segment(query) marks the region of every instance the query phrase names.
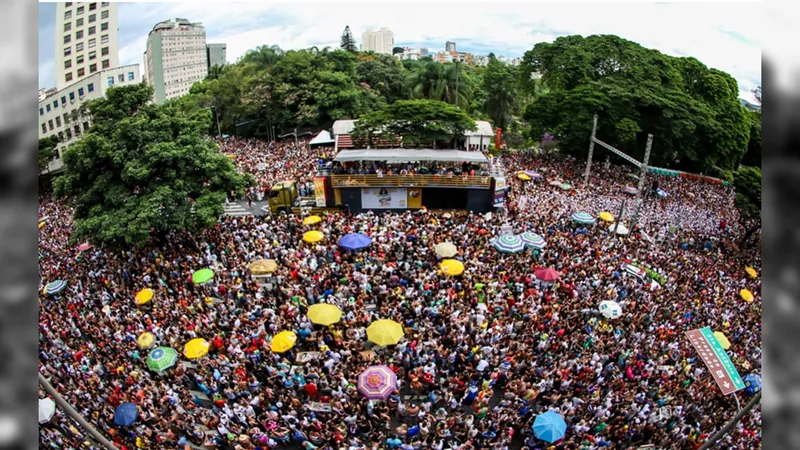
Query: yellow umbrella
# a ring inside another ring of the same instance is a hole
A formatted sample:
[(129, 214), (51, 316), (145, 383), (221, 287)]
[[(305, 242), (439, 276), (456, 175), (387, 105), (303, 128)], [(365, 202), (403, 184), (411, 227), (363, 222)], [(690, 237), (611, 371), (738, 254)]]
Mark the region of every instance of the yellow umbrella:
[(154, 291), (149, 288), (140, 290), (135, 297), (135, 304), (140, 306), (149, 303), (153, 299), (154, 295)]
[(609, 223), (613, 223), (615, 220), (614, 216), (611, 213), (603, 211), (605, 212), (601, 212), (598, 216), (599, 219)]
[(137, 340), (137, 344), (140, 349), (145, 349), (149, 348), (153, 345), (155, 341), (155, 337), (152, 333), (148, 332), (144, 332), (139, 336)]
[(401, 324), (389, 319), (381, 319), (372, 323), (367, 329), (367, 336), (370, 341), (380, 346), (395, 345), (401, 340), (404, 335), (403, 328)]
[(304, 225), (311, 225), (316, 224), (322, 221), (322, 218), (316, 215), (312, 215), (305, 218), (302, 223)]
[(754, 279), (757, 278), (758, 275), (756, 271), (753, 267), (747, 267), (746, 266), (745, 271), (750, 277)]
[(457, 254), (457, 247), (453, 244), (449, 242), (443, 242), (435, 245), (435, 251), (438, 256), (446, 258), (451, 258)]
[(308, 310), (307, 315), (311, 322), (318, 325), (328, 326), (339, 322), (342, 316), (342, 312), (336, 305), (321, 303), (310, 306)]
[(210, 348), (210, 343), (204, 339), (200, 338), (195, 338), (197, 339), (193, 339), (186, 344), (184, 350), (184, 356), (189, 359), (197, 359), (202, 357), (206, 355)]
[(302, 240), (308, 243), (316, 243), (324, 239), (324, 235), (322, 232), (315, 230), (314, 230), (304, 233)]
[(263, 275), (273, 273), (277, 270), (278, 266), (277, 261), (270, 259), (260, 259), (251, 263), (249, 267), (250, 273), (253, 275)]
[(441, 271), (446, 275), (455, 276), (461, 275), (464, 271), (464, 265), (460, 261), (452, 259), (447, 259), (441, 262), (440, 267)]
[(532, 178), (528, 175), (524, 173), (518, 173), (517, 175), (518, 179), (522, 180), (523, 181), (530, 181), (531, 179)]
[(38, 229), (42, 229), (45, 226), (46, 222), (39, 222), (38, 227)]
[(731, 345), (729, 341), (725, 335), (722, 332), (716, 331), (713, 334), (723, 349), (725, 350), (730, 349)]
[(753, 301), (754, 300), (754, 296), (751, 291), (750, 291), (746, 289), (743, 289), (740, 291), (740, 295), (743, 300), (749, 303)]
[(291, 331), (284, 331), (279, 333), (273, 337), (270, 346), (271, 350), (276, 353), (283, 353), (291, 349), (295, 344), (297, 339), (297, 335)]

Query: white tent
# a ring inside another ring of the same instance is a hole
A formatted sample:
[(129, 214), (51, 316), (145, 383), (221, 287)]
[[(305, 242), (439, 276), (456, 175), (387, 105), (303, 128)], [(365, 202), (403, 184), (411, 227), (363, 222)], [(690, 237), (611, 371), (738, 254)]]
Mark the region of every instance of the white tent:
[(309, 142), (309, 146), (318, 145), (331, 145), (335, 142), (332, 138), (330, 134), (327, 130), (323, 130)]

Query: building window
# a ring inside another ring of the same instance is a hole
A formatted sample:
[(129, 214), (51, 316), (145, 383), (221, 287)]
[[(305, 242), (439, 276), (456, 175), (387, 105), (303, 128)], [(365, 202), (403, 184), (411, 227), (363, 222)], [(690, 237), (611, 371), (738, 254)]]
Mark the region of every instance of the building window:
[(58, 108), (58, 101), (54, 101), (53, 103), (53, 107), (54, 109)]
[(46, 124), (42, 123), (44, 124), (41, 124), (42, 130), (43, 133), (47, 133), (47, 128)]
[(67, 69), (71, 68), (72, 65), (71, 60), (66, 60), (64, 63), (64, 68)]
[(68, 8), (72, 6), (72, 2), (66, 2), (65, 5), (66, 8)]
[(109, 6), (110, 4), (110, 2), (101, 2), (101, 6), (104, 8)]
[(96, 40), (93, 38), (88, 41), (88, 48), (94, 48), (96, 44)]
[(91, 14), (90, 16), (89, 14), (89, 18), (88, 22), (90, 23), (92, 23), (96, 22), (96, 14)]
[(79, 68), (77, 72), (77, 76), (79, 77), (83, 77), (85, 74), (85, 69), (83, 68)]
[(133, 81), (135, 77), (134, 76), (134, 72), (128, 72), (128, 81)]
[(67, 140), (71, 139), (72, 137), (72, 133), (71, 129), (68, 128), (64, 131), (66, 132)]
[(91, 64), (89, 68), (91, 74), (97, 71), (97, 65), (95, 64)]
[(105, 47), (101, 49), (101, 56), (107, 56), (109, 53), (109, 48), (107, 47)]
[(78, 18), (76, 21), (76, 27), (82, 27), (84, 24), (84, 19), (82, 18)]
[(75, 100), (75, 94), (74, 92), (70, 92), (69, 94), (69, 98), (71, 102)]
[(108, 86), (113, 86), (114, 84), (114, 77), (112, 76), (108, 76), (107, 79)]
[(97, 9), (97, 3), (91, 3), (89, 6), (89, 11), (93, 11)]
[(67, 44), (71, 42), (71, 36), (70, 34), (66, 34), (65, 36), (64, 34), (64, 44)]
[(65, 125), (69, 123), (69, 116), (66, 112), (64, 115), (63, 113), (63, 117), (64, 123)]
[(64, 24), (64, 32), (67, 32), (71, 31), (71, 22), (68, 22)]
[(83, 97), (84, 95), (84, 89), (79, 87), (78, 92), (79, 97)]
[(44, 113), (44, 108), (40, 108), (39, 111), (40, 111), (40, 115), (43, 115)]
[(64, 105), (66, 104), (66, 96), (62, 96), (61, 99), (61, 104)]
[(86, 132), (88, 131), (90, 126), (88, 122), (84, 122), (83, 125), (83, 131)]
[(107, 35), (103, 35), (101, 38), (101, 44), (107, 44), (109, 41), (109, 36)]
[(57, 127), (61, 127), (61, 119), (60, 117), (56, 117), (55, 120), (56, 121), (56, 125)]
[(76, 52), (80, 52), (83, 51), (84, 47), (83, 43), (82, 42), (78, 42), (80, 43), (77, 43), (75, 49), (76, 47)]
[(93, 92), (94, 90), (94, 88), (93, 83), (89, 83), (87, 87), (88, 92)]
[(71, 82), (73, 78), (73, 76), (71, 72), (70, 73), (66, 73), (65, 77), (65, 81), (67, 82)]
[(74, 129), (74, 132), (75, 136), (80, 136), (81, 134), (80, 126), (79, 125), (75, 125), (73, 129)]
[(96, 32), (96, 27), (94, 26), (90, 26), (88, 30), (88, 35), (94, 35)]
[(109, 11), (107, 10), (101, 12), (101, 20), (103, 19), (107, 19), (109, 16)]
[(84, 6), (79, 6), (76, 13), (78, 16), (83, 15), (84, 11)]
[(104, 69), (108, 69), (110, 66), (110, 61), (108, 60), (103, 60), (102, 63), (102, 68)]
[(82, 55), (78, 55), (76, 58), (76, 64), (83, 64), (84, 62), (84, 56)]
[(96, 59), (96, 51), (92, 50), (94, 51), (90, 51), (88, 55), (90, 61)]
[(81, 39), (84, 37), (84, 34), (82, 30), (77, 30), (75, 34), (76, 38), (76, 40)]
[(120, 83), (124, 83), (125, 79), (124, 74), (119, 74), (118, 76), (118, 80)]
[(101, 31), (107, 31), (108, 29), (108, 22), (105, 22), (101, 23)]
[(46, 111), (49, 113), (51, 110), (51, 108), (49, 104), (47, 104), (46, 107)]
[(70, 20), (72, 16), (72, 12), (70, 11), (66, 11), (64, 14), (64, 20)]
[(64, 56), (66, 57), (71, 55), (71, 47), (68, 47), (64, 48)]
[(50, 131), (52, 131), (54, 128), (53, 120), (51, 119), (52, 120), (48, 120), (48, 126)]

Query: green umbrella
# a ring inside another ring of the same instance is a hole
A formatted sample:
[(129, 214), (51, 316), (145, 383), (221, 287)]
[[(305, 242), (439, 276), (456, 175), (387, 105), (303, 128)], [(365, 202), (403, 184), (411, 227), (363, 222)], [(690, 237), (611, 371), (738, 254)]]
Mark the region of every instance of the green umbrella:
[(560, 186), (561, 189), (564, 190), (569, 190), (573, 187), (570, 184), (566, 183), (562, 183)]
[(192, 282), (196, 284), (202, 284), (207, 282), (214, 278), (214, 273), (211, 269), (205, 268), (193, 273), (192, 278)]
[(167, 347), (159, 347), (150, 352), (147, 358), (146, 363), (149, 369), (155, 372), (160, 373), (172, 367), (176, 364), (179, 355), (175, 349)]

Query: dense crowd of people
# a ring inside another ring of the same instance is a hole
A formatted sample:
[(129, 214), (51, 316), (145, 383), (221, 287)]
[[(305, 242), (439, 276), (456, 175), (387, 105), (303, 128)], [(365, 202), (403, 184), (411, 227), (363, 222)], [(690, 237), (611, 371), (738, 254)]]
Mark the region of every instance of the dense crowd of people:
[[(680, 178), (656, 177), (667, 198), (648, 198), (640, 212), (641, 227), (626, 236), (614, 236), (602, 221), (593, 226), (576, 225), (569, 216), (578, 211), (617, 213), (625, 196), (619, 188), (633, 184), (623, 168), (596, 166), (589, 187), (582, 185), (583, 163), (567, 159), (515, 154), (494, 161), (508, 173), (507, 212), (491, 214), (424, 212), (326, 214), (320, 224), (303, 226), (301, 217), (279, 220), (271, 216), (227, 217), (202, 234), (175, 232), (165, 240), (121, 253), (95, 248), (82, 251), (67, 241), (72, 225), (70, 209), (60, 201), (41, 197), (40, 262), (41, 285), (59, 279), (69, 285), (56, 295), (40, 294), (40, 370), (78, 411), (122, 449), (183, 448), (187, 445), (246, 450), (274, 448), (335, 449), (629, 449), (653, 443), (656, 448), (697, 449), (737, 411), (733, 396), (723, 396), (684, 333), (705, 326), (724, 333), (732, 343), (728, 353), (741, 374), (761, 372), (760, 280), (745, 275), (745, 266), (761, 267), (757, 246), (742, 250), (731, 189)], [(230, 138), (222, 144), (240, 169), (254, 174), (263, 188), (284, 178), (307, 182), (330, 150)], [(209, 354), (156, 375), (144, 364), (149, 350), (137, 347), (138, 335), (153, 332), (158, 345), (182, 351), (184, 343), (201, 336), (212, 344)], [(40, 447), (65, 448), (97, 447), (60, 411), (40, 429)], [(383, 363), (398, 375), (399, 387), (386, 401), (369, 401), (354, 388), (362, 369)], [(718, 444), (727, 449), (759, 448), (761, 436), (760, 411), (756, 408)], [(496, 250), (490, 240), (509, 228), (515, 233), (532, 231), (546, 238), (546, 248), (507, 255)], [(396, 346), (378, 347), (367, 340), (365, 328), (376, 319), (392, 319), (402, 324), (406, 335)], [(569, 424), (564, 438), (552, 444), (536, 438), (531, 429), (535, 417), (545, 411), (556, 411)], [(466, 271), (458, 277), (442, 274), (434, 247), (442, 241), (455, 244)], [(335, 304), (344, 312), (341, 322), (328, 327), (314, 326), (305, 315), (309, 306), (322, 302)], [(619, 268), (624, 261), (634, 261), (660, 274), (665, 283), (658, 287)], [(336, 246), (341, 235), (358, 232), (371, 236), (372, 246), (355, 253)], [(115, 407), (129, 401), (139, 408), (138, 420), (126, 428), (113, 424)], [(299, 342), (285, 354), (270, 351), (270, 339), (280, 331), (296, 331)], [(275, 259), (279, 268), (270, 278), (254, 279), (248, 272), (249, 263), (260, 258)], [(622, 317), (608, 321), (596, 309), (602, 300), (616, 300), (623, 308)], [(556, 269), (561, 275), (555, 283), (538, 282), (533, 271), (541, 266)], [(216, 271), (211, 283), (192, 284), (191, 274), (204, 267)], [(144, 287), (156, 290), (150, 305), (135, 306), (133, 296)], [(522, 182), (513, 174), (519, 169), (538, 170), (545, 179)], [(300, 237), (312, 228), (325, 234), (324, 241), (308, 245)], [(740, 289), (750, 289), (757, 297), (750, 304), (739, 297)], [(622, 221), (629, 223), (637, 208), (630, 200)], [(570, 190), (550, 185), (551, 180), (573, 184)]]

